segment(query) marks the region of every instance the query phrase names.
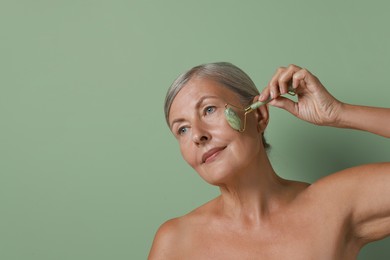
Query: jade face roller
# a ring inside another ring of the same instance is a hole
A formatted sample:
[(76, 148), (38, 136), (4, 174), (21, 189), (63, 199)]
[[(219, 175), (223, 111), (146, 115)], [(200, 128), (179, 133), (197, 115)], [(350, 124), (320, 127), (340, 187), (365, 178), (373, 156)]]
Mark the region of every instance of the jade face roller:
[[(224, 110), (225, 117), (230, 126), (234, 129), (240, 132), (245, 132), (247, 114), (248, 114), (259, 107), (268, 103), (273, 99), (270, 96), (268, 99), (262, 102), (260, 101), (256, 102), (245, 108), (241, 108), (234, 106), (230, 104), (225, 104), (225, 112)], [(237, 112), (241, 112), (244, 113), (243, 118), (243, 127), (241, 123), (241, 119), (234, 110), (235, 109), (239, 111)], [(290, 86), (288, 90), (288, 94), (293, 95), (295, 95), (294, 89)]]

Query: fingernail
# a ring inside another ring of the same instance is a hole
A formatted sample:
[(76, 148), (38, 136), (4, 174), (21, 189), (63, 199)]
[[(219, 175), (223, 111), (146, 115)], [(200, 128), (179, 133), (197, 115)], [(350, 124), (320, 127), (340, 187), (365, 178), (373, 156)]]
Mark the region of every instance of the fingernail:
[(270, 91), (271, 98), (274, 98), (274, 92), (272, 91)]

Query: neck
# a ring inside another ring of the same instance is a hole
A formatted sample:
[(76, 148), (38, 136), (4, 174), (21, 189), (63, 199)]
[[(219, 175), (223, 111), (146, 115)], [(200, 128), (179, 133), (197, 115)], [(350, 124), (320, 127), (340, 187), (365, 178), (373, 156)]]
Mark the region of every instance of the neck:
[(258, 223), (266, 218), (283, 203), (285, 197), (282, 192), (285, 189), (288, 182), (276, 175), (266, 155), (265, 154), (258, 159), (249, 167), (229, 181), (220, 186), (221, 195), (219, 199), (221, 207), (222, 213), (227, 216), (232, 218), (239, 219), (244, 222), (254, 224)]

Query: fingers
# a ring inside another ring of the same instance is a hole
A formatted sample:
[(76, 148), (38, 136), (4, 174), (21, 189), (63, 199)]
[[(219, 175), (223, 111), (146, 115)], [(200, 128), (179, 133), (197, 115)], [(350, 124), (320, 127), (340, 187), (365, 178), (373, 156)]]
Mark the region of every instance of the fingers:
[(297, 103), (287, 98), (280, 96), (279, 97), (275, 99), (270, 103), (272, 106), (284, 109), (297, 117), (298, 113)]
[(306, 88), (311, 86), (315, 86), (322, 85), (318, 79), (317, 77), (316, 77), (306, 69), (302, 69), (293, 74), (292, 83), (294, 88), (296, 88), (299, 86)]
[(292, 79), (294, 74), (299, 71), (303, 69), (295, 65), (290, 65), (286, 70), (282, 71), (278, 79), (274, 83), (275, 86), (277, 82), (278, 86), (279, 84), (280, 94), (286, 94), (288, 91), (289, 86), (292, 84)]
[(313, 77), (307, 70), (295, 65), (290, 65), (287, 67), (279, 67), (270, 81), (267, 86), (262, 92), (259, 101), (265, 101), (270, 97), (273, 99), (278, 97), (289, 92), (289, 87), (291, 86), (296, 90), (299, 86), (306, 87), (304, 83), (305, 79), (307, 78), (309, 74)]

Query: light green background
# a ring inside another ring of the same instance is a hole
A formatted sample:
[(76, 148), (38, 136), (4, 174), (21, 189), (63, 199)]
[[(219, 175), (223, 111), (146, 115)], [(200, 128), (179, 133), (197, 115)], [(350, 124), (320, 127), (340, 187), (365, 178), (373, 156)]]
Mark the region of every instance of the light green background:
[[(87, 259), (146, 259), (157, 226), (166, 220), (185, 213), (217, 195), (218, 189), (206, 184), (182, 160), (176, 143), (165, 124), (162, 108), (166, 89), (179, 73), (201, 63), (216, 61), (230, 61), (245, 70), (262, 89), (278, 67), (294, 63), (307, 68), (317, 75), (334, 95), (345, 102), (389, 107), (390, 101), (389, 75), (390, 49), (390, 5), (385, 1), (274, 1), (202, 0), (192, 1), (46, 0), (0, 0), (0, 260)], [(283, 177), (311, 182), (334, 171), (365, 163), (389, 160), (390, 144), (388, 139), (356, 131), (313, 126), (298, 120), (283, 111), (272, 108), (267, 137), (273, 148), (270, 156), (277, 171)], [(390, 259), (389, 238), (367, 246), (358, 259)]]

